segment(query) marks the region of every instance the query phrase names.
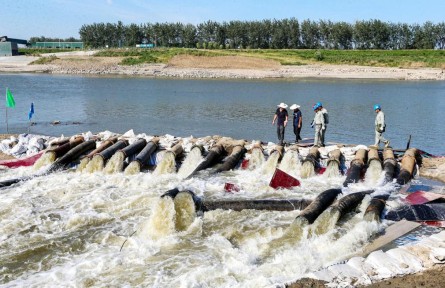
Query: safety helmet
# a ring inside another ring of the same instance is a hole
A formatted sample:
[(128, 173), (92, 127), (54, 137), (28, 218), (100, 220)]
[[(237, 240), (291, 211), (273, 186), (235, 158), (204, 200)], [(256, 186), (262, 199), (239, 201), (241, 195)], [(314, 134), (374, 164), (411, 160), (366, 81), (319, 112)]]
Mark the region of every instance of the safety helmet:
[(317, 102), (316, 104), (318, 107), (322, 107), (323, 106), (321, 102)]
[(375, 104), (377, 105), (374, 105), (374, 111), (378, 109), (381, 110), (381, 106), (379, 104)]
[(314, 103), (313, 109), (314, 111), (318, 109), (319, 107), (318, 103), (316, 103), (315, 105)]

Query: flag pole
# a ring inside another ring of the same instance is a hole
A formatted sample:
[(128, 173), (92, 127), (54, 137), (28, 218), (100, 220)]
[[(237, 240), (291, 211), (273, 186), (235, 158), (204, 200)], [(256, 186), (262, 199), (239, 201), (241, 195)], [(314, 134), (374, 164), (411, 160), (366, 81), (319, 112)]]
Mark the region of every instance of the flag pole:
[(7, 134), (9, 134), (8, 119), (7, 107), (5, 107), (6, 115), (6, 120)]

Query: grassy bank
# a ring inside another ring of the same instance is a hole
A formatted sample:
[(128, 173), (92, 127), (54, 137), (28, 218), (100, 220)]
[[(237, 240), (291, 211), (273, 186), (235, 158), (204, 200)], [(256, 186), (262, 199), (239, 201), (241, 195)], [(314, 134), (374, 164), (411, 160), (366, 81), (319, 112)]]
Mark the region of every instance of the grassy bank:
[(134, 48), (136, 49), (117, 49), (103, 50), (95, 55), (105, 57), (125, 57), (121, 64), (128, 65), (133, 65), (145, 63), (168, 63), (171, 58), (177, 55), (208, 56), (238, 56), (252, 57), (277, 61), (283, 65), (304, 65), (317, 63), (374, 66), (409, 68), (418, 67), (445, 68), (445, 50), (329, 50), (258, 50), (246, 50), (242, 49), (230, 50), (204, 50), (180, 48), (159, 48), (147, 50)]

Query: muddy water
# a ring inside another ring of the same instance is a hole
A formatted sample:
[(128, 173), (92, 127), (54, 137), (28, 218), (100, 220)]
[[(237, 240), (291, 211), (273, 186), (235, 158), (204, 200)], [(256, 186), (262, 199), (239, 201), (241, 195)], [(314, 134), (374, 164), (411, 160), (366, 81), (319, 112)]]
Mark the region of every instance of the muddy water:
[[(300, 211), (284, 212), (246, 210), (241, 212), (216, 210), (197, 215), (189, 193), (181, 193), (174, 200), (168, 197), (160, 198), (163, 193), (175, 187), (191, 190), (204, 199), (261, 199), (312, 198), (328, 188), (341, 187), (345, 176), (334, 177), (314, 176), (301, 180), (301, 186), (290, 189), (274, 190), (268, 186), (272, 168), (278, 165), (276, 157), (272, 156), (256, 169), (239, 170), (213, 175), (203, 174), (186, 180), (178, 173), (139, 173), (129, 176), (121, 172), (109, 174), (94, 168), (95, 173), (83, 173), (72, 171), (60, 172), (37, 178), (3, 190), (0, 202), (0, 264), (0, 283), (12, 286), (103, 286), (188, 287), (193, 285), (212, 287), (270, 287), (294, 280), (359, 250), (380, 227), (376, 224), (362, 220), (362, 214), (358, 213), (347, 222), (332, 223), (334, 217), (323, 217), (311, 226), (294, 220)], [(35, 171), (30, 167), (1, 171), (0, 180), (7, 179), (14, 175), (29, 175)], [(285, 169), (302, 169), (299, 165), (293, 166), (299, 155), (290, 153), (279, 165)], [(226, 182), (234, 183), (242, 189), (237, 193), (225, 193), (223, 187)], [(199, 152), (185, 156), (185, 161), (199, 163), (202, 158)], [(344, 190), (345, 194), (368, 188), (365, 183)], [(392, 191), (395, 187), (389, 184), (378, 189), (380, 193)], [(301, 171), (290, 171), (299, 176)]]

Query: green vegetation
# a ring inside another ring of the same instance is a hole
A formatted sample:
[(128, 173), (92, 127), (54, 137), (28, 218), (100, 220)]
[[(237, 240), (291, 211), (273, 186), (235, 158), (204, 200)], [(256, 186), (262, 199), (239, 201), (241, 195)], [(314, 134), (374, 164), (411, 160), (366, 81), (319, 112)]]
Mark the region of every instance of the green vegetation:
[(174, 56), (179, 55), (205, 56), (209, 57), (218, 56), (241, 56), (272, 60), (276, 61), (283, 65), (302, 65), (316, 63), (356, 65), (392, 67), (426, 67), (445, 68), (445, 50), (322, 50), (300, 49), (232, 49), (210, 50), (179, 48), (158, 48), (154, 49), (121, 49), (103, 50), (94, 56), (109, 57), (125, 57), (121, 64), (126, 65), (134, 65), (144, 63), (168, 63)]
[(48, 64), (54, 61), (55, 60), (60, 59), (58, 58), (57, 57), (53, 55), (53, 56), (46, 57), (42, 57), (37, 60), (30, 63), (31, 65), (36, 64)]
[(113, 48), (134, 47), (138, 44), (145, 43), (152, 44), (157, 47), (195, 48), (202, 49), (312, 49), (335, 50), (367, 50), (371, 49), (388, 50), (427, 49), (445, 49), (445, 22), (436, 23), (428, 22), (421, 24), (394, 23), (386, 22), (376, 19), (355, 21), (354, 23), (340, 22), (334, 22), (327, 20), (312, 21), (308, 19), (301, 21), (294, 18), (288, 19), (279, 19), (255, 21), (235, 21), (223, 22), (207, 21), (196, 25), (177, 23), (147, 23), (139, 25), (133, 24), (125, 25), (121, 22), (115, 23), (96, 23), (82, 26), (79, 31), (80, 36), (86, 47), (95, 48)]

